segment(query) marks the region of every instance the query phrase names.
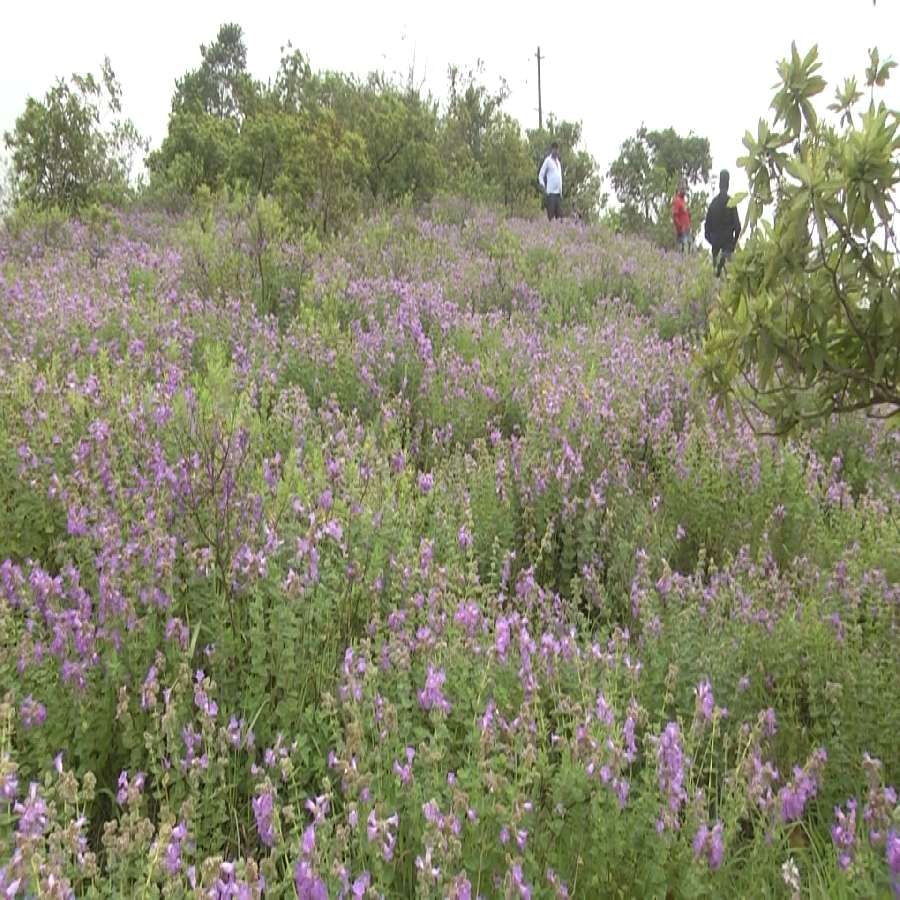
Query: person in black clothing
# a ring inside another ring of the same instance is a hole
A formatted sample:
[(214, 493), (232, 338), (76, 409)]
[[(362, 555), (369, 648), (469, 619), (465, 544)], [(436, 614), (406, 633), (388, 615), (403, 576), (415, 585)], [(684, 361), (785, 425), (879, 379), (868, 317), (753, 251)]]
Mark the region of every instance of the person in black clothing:
[(705, 221), (704, 232), (707, 242), (711, 245), (713, 263), (716, 276), (720, 276), (728, 260), (734, 252), (741, 229), (741, 224), (737, 209), (729, 206), (730, 198), (728, 194), (730, 176), (728, 170), (722, 170), (719, 179), (719, 193), (710, 204)]

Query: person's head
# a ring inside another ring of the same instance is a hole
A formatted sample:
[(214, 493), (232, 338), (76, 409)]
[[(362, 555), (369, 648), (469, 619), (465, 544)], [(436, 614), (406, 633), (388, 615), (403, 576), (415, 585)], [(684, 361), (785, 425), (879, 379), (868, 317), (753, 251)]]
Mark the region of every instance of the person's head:
[(554, 141), (551, 145), (551, 156), (555, 159), (559, 159), (559, 146), (558, 142)]
[(681, 179), (678, 183), (677, 190), (678, 195), (682, 197), (686, 196), (687, 186), (685, 180)]
[(730, 175), (728, 169), (724, 169), (720, 171), (719, 180), (719, 189), (720, 193), (727, 193), (729, 188), (730, 180)]

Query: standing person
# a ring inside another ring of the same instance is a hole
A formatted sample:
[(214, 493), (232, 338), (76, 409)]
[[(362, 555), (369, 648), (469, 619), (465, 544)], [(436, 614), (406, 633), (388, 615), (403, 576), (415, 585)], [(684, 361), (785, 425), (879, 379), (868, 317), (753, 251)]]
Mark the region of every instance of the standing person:
[(692, 244), (691, 221), (690, 212), (685, 199), (686, 191), (686, 183), (680, 180), (673, 202), (673, 222), (676, 234), (676, 244), (683, 253), (689, 253)]
[(733, 255), (741, 229), (741, 224), (737, 209), (729, 206), (730, 199), (728, 192), (730, 177), (728, 170), (722, 169), (719, 178), (719, 192), (709, 206), (705, 221), (704, 233), (707, 241), (711, 246), (713, 262), (716, 276), (720, 276), (728, 260)]
[(545, 194), (545, 201), (548, 220), (561, 219), (562, 169), (559, 154), (559, 144), (554, 141), (551, 145), (551, 151), (542, 164), (539, 175), (539, 182)]

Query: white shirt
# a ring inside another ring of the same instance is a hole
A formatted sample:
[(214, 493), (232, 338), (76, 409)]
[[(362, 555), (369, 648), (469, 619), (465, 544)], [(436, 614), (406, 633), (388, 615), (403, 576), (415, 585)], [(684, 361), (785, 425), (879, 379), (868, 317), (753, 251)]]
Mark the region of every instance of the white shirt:
[(544, 180), (546, 176), (546, 192), (549, 194), (562, 194), (562, 175), (561, 164), (559, 160), (553, 158), (552, 154), (546, 157), (541, 168), (539, 175), (539, 182), (542, 188), (544, 187)]

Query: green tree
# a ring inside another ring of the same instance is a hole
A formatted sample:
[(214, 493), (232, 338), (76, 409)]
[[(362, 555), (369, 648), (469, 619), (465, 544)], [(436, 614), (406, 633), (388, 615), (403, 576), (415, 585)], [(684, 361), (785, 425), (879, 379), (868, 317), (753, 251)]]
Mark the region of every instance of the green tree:
[(801, 422), (853, 409), (868, 408), (873, 415), (896, 417), (900, 408), (900, 282), (897, 263), (896, 188), (900, 179), (900, 129), (897, 111), (875, 100), (875, 89), (885, 84), (895, 63), (882, 61), (873, 49), (865, 78), (870, 100), (862, 112), (856, 110), (863, 97), (852, 78), (844, 83), (830, 108), (837, 122), (819, 116), (813, 101), (826, 87), (815, 46), (802, 58), (794, 45), (790, 57), (779, 64), (780, 85), (772, 104), (774, 123), (760, 120), (756, 134), (745, 134), (746, 156), (739, 161), (748, 174), (750, 239), (736, 256), (725, 291), (711, 321), (704, 355), (705, 374), (717, 392), (728, 400), (734, 396), (770, 417), (779, 433)]
[(241, 27), (233, 22), (221, 25), (215, 41), (208, 46), (201, 45), (201, 64), (197, 69), (189, 71), (177, 81), (172, 103), (172, 112), (174, 116), (183, 112), (200, 113), (223, 119), (243, 120), (252, 110), (259, 97), (259, 87), (247, 71), (246, 64), (247, 51)]
[(373, 73), (358, 90), (356, 96), (358, 111), (351, 120), (365, 141), (367, 152), (367, 182), (372, 199), (377, 202), (394, 202), (407, 195), (417, 201), (425, 201), (432, 197), (444, 176), (438, 144), (438, 113), (436, 104), (428, 97), (424, 98), (413, 87), (400, 88), (380, 74)]
[(306, 114), (287, 112), (272, 103), (265, 103), (230, 139), (230, 147), (223, 172), (227, 183), (242, 183), (250, 193), (268, 194), (272, 192), (276, 182), (293, 156), (303, 152), (304, 129), (308, 127)]
[(361, 135), (344, 124), (332, 109), (321, 109), (314, 116), (299, 118), (289, 125), (287, 131), (290, 137), (283, 167), (274, 180), (273, 193), (292, 222), (315, 227), (321, 233), (333, 232), (354, 219), (362, 212), (362, 198), (359, 187), (366, 177), (366, 145)]
[(151, 174), (153, 190), (192, 196), (202, 185), (216, 191), (226, 183), (242, 124), (260, 107), (262, 87), (248, 74), (246, 67), (246, 49), (241, 28), (235, 24), (225, 24), (220, 27), (216, 40), (210, 46), (201, 45), (201, 65), (177, 79), (166, 136), (159, 149), (147, 156), (147, 167)]
[(619, 154), (610, 167), (608, 174), (620, 206), (619, 219), (622, 229), (630, 233), (644, 234), (667, 246), (675, 242), (671, 221), (671, 202), (679, 181), (683, 179), (688, 187), (687, 198), (692, 214), (692, 223), (695, 230), (699, 226), (706, 200), (705, 186), (709, 181), (709, 173), (712, 164), (708, 139), (691, 134), (683, 138), (671, 128), (652, 132), (642, 125), (633, 136), (623, 141)]
[(503, 205), (508, 214), (525, 214), (537, 212), (539, 195), (533, 161), (528, 144), (523, 136), (518, 122), (508, 114), (499, 113), (485, 135), (483, 151), (484, 155), (482, 168), (486, 189), (483, 194), (484, 198)]
[(465, 71), (454, 65), (448, 68), (448, 103), (441, 125), (441, 153), (447, 168), (449, 191), (473, 198), (484, 198), (485, 190), (484, 166), (487, 137), (500, 112), (509, 92), (504, 81), (494, 93), (480, 81), (483, 71), (483, 63), (479, 60), (474, 68)]
[(537, 147), (556, 137), (565, 149), (567, 203), (585, 217), (596, 211), (600, 182), (593, 159), (579, 147), (580, 125), (551, 121), (549, 131), (525, 138), (517, 122), (501, 109), (508, 93), (504, 83), (494, 92), (480, 82), (481, 64), (470, 70), (449, 68), (449, 98), (444, 111), (410, 79), (404, 85), (375, 72), (363, 79), (333, 71), (314, 72), (305, 56), (289, 44), (282, 51), (279, 67), (272, 83), (253, 82), (246, 70), (246, 48), (238, 25), (223, 25), (211, 47), (201, 47), (201, 65), (177, 81), (167, 134), (160, 148), (148, 157), (152, 191), (170, 207), (202, 190), (236, 189), (249, 195), (272, 195), (293, 224), (331, 232), (371, 207), (408, 201), (422, 204), (442, 190), (487, 202), (503, 203), (508, 213), (527, 214), (538, 212)]
[(268, 96), (282, 111), (297, 113), (306, 108), (309, 100), (309, 85), (313, 77), (311, 66), (305, 56), (288, 42), (287, 46), (281, 49), (281, 59), (274, 83)]
[(107, 57), (103, 64), (99, 79), (91, 75), (72, 75), (69, 80), (59, 79), (41, 101), (29, 96), (24, 112), (17, 119), (13, 131), (5, 133), (4, 142), (11, 155), (13, 199), (43, 209), (54, 207), (72, 212), (95, 202), (115, 202), (123, 199), (129, 189), (131, 168), (135, 152), (146, 147), (133, 123), (122, 115), (120, 86)]
[(346, 129), (358, 133), (365, 145), (364, 166), (356, 172), (365, 175), (357, 186), (368, 203), (394, 202), (406, 196), (422, 201), (430, 198), (444, 176), (438, 145), (438, 114), (436, 104), (409, 85), (402, 87), (380, 73), (372, 73), (364, 81), (339, 73), (329, 72), (314, 74), (289, 57), (283, 61), (275, 89), (279, 102), (287, 102), (290, 109), (307, 114), (312, 120), (323, 110), (331, 110)]
[(165, 181), (174, 191), (192, 196), (202, 185), (216, 191), (225, 183), (239, 132), (238, 124), (232, 119), (214, 116), (204, 112), (183, 110), (170, 116), (167, 134), (160, 148), (149, 154), (146, 163), (152, 179)]

